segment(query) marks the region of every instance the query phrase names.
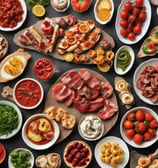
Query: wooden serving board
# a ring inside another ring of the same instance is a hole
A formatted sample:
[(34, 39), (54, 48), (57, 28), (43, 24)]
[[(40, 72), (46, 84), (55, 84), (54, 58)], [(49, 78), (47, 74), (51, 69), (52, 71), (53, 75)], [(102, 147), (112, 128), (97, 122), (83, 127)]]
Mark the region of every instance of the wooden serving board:
[[(23, 45), (21, 42), (20, 43), (18, 39), (20, 35), (24, 33), (28, 28), (26, 28), (20, 31), (15, 34), (13, 40), (15, 44), (22, 48), (24, 48), (37, 51), (37, 52), (41, 52), (43, 55), (44, 53), (34, 47), (30, 45)], [(115, 46), (115, 43), (113, 38), (107, 33), (102, 30), (101, 35), (101, 37), (99, 41), (103, 39), (107, 39), (108, 40), (110, 44), (110, 48), (106, 51), (112, 50)], [(51, 53), (46, 54), (49, 55), (56, 59), (63, 61), (64, 61), (64, 57), (63, 55), (59, 55), (57, 51), (56, 50), (56, 46), (61, 39), (62, 38), (58, 38), (55, 46), (54, 47), (53, 52)], [(44, 34), (41, 30), (41, 25), (43, 21), (44, 20), (40, 21), (39, 21), (33, 25), (40, 35), (42, 35), (44, 39)], [(90, 61), (86, 62), (83, 63), (85, 64), (93, 64), (91, 59)], [(97, 44), (92, 48), (94, 49), (98, 47), (99, 47), (99, 43), (95, 43)], [(54, 21), (55, 21), (56, 18), (50, 18)], [(77, 23), (81, 21), (84, 21), (82, 20), (77, 20)], [(69, 26), (68, 25), (66, 30), (71, 27)], [(83, 53), (88, 53), (88, 51), (87, 51)], [(67, 16), (63, 17), (63, 18), (67, 18), (65, 17)], [(74, 63), (76, 63), (75, 60)]]
[[(67, 110), (67, 112), (76, 116), (76, 124), (78, 124), (80, 120), (84, 115), (91, 114), (96, 115), (98, 116), (96, 112), (88, 113), (83, 113), (79, 112), (76, 108), (72, 106), (70, 107), (64, 106), (66, 105), (62, 102), (59, 102), (54, 99), (52, 95), (52, 89), (55, 84), (59, 83), (62, 77), (66, 75), (66, 74), (70, 72), (68, 71), (67, 71), (59, 77), (57, 81), (52, 85), (47, 95), (46, 101), (45, 103), (45, 107), (53, 106), (65, 108), (63, 109)], [(104, 131), (103, 136), (109, 132), (115, 124), (118, 118), (119, 112), (118, 110), (110, 119), (103, 121), (105, 120), (102, 120), (104, 125)], [(60, 123), (59, 125), (60, 129), (60, 134), (59, 138), (57, 142), (58, 143), (62, 141), (70, 135), (73, 130), (68, 130), (62, 127)], [(104, 82), (108, 82), (108, 80), (103, 76), (96, 72), (89, 69), (83, 68), (90, 72), (92, 76), (97, 76), (100, 81)], [(113, 95), (109, 98), (107, 99), (109, 100), (118, 106), (117, 99), (116, 100), (116, 96), (113, 92)], [(71, 69), (70, 71), (75, 70), (78, 71), (81, 69), (79, 68), (75, 68), (77, 69)]]

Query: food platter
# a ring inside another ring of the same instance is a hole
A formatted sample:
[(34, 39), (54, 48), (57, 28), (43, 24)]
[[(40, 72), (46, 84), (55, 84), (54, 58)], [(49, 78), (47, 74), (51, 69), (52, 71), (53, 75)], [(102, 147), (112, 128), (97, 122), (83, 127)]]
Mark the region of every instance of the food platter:
[(154, 106), (158, 105), (158, 102), (154, 103), (153, 103), (147, 98), (143, 96), (142, 97), (141, 90), (138, 89), (136, 85), (136, 81), (137, 81), (141, 73), (146, 66), (150, 65), (155, 66), (155, 65), (158, 61), (158, 59), (156, 58), (152, 58), (154, 59), (150, 59), (146, 61), (145, 61), (138, 66), (134, 74), (133, 81), (133, 83), (134, 89), (138, 97), (144, 102), (151, 105), (156, 105)]
[[(66, 107), (64, 103), (59, 102), (54, 99), (52, 95), (52, 91), (53, 85), (52, 85), (47, 95), (46, 101), (45, 103), (45, 107), (50, 107), (48, 106), (55, 105), (57, 107), (61, 107), (65, 109), (71, 114), (75, 114), (77, 121), (78, 124), (81, 117), (82, 118), (86, 113), (84, 114), (80, 112), (75, 108), (73, 106), (69, 107)], [(104, 125), (104, 131), (103, 135), (107, 134), (110, 130), (115, 124), (118, 118), (119, 111), (117, 113), (113, 115), (110, 119), (103, 121)], [(63, 129), (59, 124), (61, 134), (57, 142), (61, 142), (62, 141), (67, 137), (69, 136), (72, 131), (73, 130), (67, 130)], [(108, 81), (105, 77), (101, 75), (96, 72), (89, 69), (87, 69), (90, 73), (98, 77), (101, 81), (106, 82)], [(111, 101), (115, 104), (117, 105), (117, 100), (115, 94), (114, 94), (108, 99)], [(54, 84), (54, 85), (60, 82), (61, 78), (66, 75), (69, 71), (67, 71), (60, 77), (58, 79)], [(81, 69), (75, 69), (74, 70), (78, 71)]]

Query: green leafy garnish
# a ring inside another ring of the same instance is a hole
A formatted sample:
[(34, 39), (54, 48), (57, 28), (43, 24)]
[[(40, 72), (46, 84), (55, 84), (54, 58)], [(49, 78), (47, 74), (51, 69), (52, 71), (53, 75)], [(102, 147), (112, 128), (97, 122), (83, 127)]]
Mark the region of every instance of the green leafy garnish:
[(25, 96), (28, 96), (28, 92), (23, 92), (24, 97)]
[(9, 134), (18, 127), (19, 121), (18, 113), (17, 112), (12, 106), (0, 104), (0, 136), (4, 135), (8, 135)]
[(32, 8), (34, 8), (32, 7), (38, 4), (45, 6), (50, 4), (50, 0), (27, 0), (28, 5)]

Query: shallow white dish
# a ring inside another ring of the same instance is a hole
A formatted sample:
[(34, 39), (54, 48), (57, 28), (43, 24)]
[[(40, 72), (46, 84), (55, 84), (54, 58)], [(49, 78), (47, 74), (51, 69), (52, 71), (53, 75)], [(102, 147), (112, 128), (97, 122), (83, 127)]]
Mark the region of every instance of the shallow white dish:
[(82, 122), (85, 118), (85, 117), (90, 116), (94, 116), (100, 120), (102, 122), (102, 121), (98, 116), (89, 114), (90, 115), (84, 115), (80, 120), (78, 126), (78, 131), (81, 137), (88, 141), (95, 141), (99, 139), (103, 136), (104, 130), (104, 124), (102, 123), (102, 129), (100, 134), (95, 138), (89, 138), (83, 135), (82, 131), (81, 130), (80, 126)]
[[(28, 151), (30, 154), (29, 162), (31, 163), (31, 166), (27, 168), (33, 168), (34, 164), (34, 156), (31, 151), (25, 148), (17, 148), (12, 151)], [(11, 161), (11, 157), (9, 153), (8, 162), (8, 167), (10, 168), (14, 168), (14, 167)]]
[[(136, 37), (134, 41), (132, 41), (127, 38), (122, 37), (120, 34), (121, 27), (120, 24), (121, 16), (120, 18), (120, 13), (124, 8), (124, 3), (130, 1), (128, 0), (122, 0), (122, 1), (119, 6), (117, 12), (117, 14), (115, 24), (115, 29), (118, 37), (120, 41), (126, 44), (134, 44), (141, 40), (148, 30), (150, 24), (152, 11), (151, 10), (150, 2), (148, 0), (144, 0), (144, 5), (146, 8), (147, 17), (144, 23), (143, 22), (142, 31), (140, 35), (136, 35)], [(132, 1), (133, 3), (133, 0), (129, 0)]]
[[(117, 50), (117, 51), (115, 55), (114, 64), (114, 68), (115, 72), (119, 75), (123, 75), (130, 71), (130, 70), (132, 67), (134, 63), (135, 59), (135, 54), (133, 50), (130, 46), (123, 46), (121, 47)], [(121, 68), (117, 67), (117, 59), (119, 52), (123, 51), (121, 50), (127, 50), (131, 56), (131, 61), (129, 65), (128, 66), (124, 72)]]
[(70, 5), (70, 0), (68, 0), (68, 2), (67, 7), (61, 10), (58, 9), (54, 7), (52, 0), (51, 0), (51, 4), (54, 9), (58, 12), (65, 12), (67, 9), (68, 11), (68, 9)]
[(109, 137), (106, 137), (97, 143), (97, 145), (96, 145), (94, 153), (95, 153), (95, 158), (97, 162), (101, 168), (111, 168), (111, 165), (109, 164), (107, 164), (103, 162), (100, 160), (101, 150), (101, 146), (106, 143), (108, 142), (113, 143), (117, 142), (119, 145), (124, 151), (124, 158), (122, 162), (117, 164), (117, 168), (121, 168), (125, 167), (128, 162), (129, 158), (129, 151), (127, 146), (125, 142), (121, 139), (117, 137), (111, 136), (107, 136)]
[(19, 119), (19, 125), (18, 126), (15, 130), (11, 131), (13, 132), (7, 135), (0, 136), (0, 139), (8, 139), (12, 137), (18, 133), (22, 125), (22, 115), (20, 109), (17, 107), (18, 106), (13, 103), (9, 101), (1, 100), (0, 99), (0, 104), (8, 105), (13, 107), (17, 112)]
[(19, 2), (20, 2), (22, 7), (24, 11), (23, 15), (22, 16), (22, 20), (19, 22), (18, 22), (17, 26), (16, 26), (12, 28), (6, 28), (0, 27), (0, 30), (5, 31), (12, 31), (16, 30), (21, 27), (26, 19), (27, 15), (27, 9), (26, 4), (24, 0), (19, 0)]
[(108, 21), (109, 23), (112, 18), (114, 11), (114, 5), (113, 0), (109, 0), (111, 4), (110, 18), (109, 19), (105, 21), (101, 21), (98, 17), (97, 14), (97, 10), (96, 12), (97, 8), (96, 10), (97, 6), (97, 5), (100, 0), (98, 0), (95, 2), (94, 11), (95, 19), (96, 19), (98, 23), (103, 24), (103, 25), (108, 23)]
[[(33, 115), (25, 121), (25, 122), (22, 129), (22, 137), (25, 143), (31, 148), (37, 150), (42, 150), (47, 149), (52, 146), (54, 145), (57, 140), (59, 136), (60, 132), (58, 125), (56, 122), (57, 121), (51, 120), (49, 119), (46, 114), (37, 114)], [(45, 144), (43, 144), (39, 145), (34, 143), (29, 140), (26, 134), (27, 128), (31, 121), (35, 120), (35, 119), (40, 117), (44, 117), (46, 118), (53, 124), (54, 128), (54, 136), (52, 140)]]
[(135, 71), (133, 78), (133, 83), (134, 89), (138, 97), (144, 102), (151, 105), (158, 105), (158, 102), (154, 103), (151, 102), (148, 98), (144, 97), (141, 93), (142, 91), (137, 88), (136, 83), (137, 79), (139, 78), (140, 74), (144, 68), (148, 65), (152, 65), (153, 67), (157, 62), (158, 64), (158, 58), (153, 58), (151, 59), (150, 59), (141, 63), (137, 68)]
[(125, 120), (130, 113), (135, 112), (140, 109), (144, 111), (145, 112), (150, 112), (153, 116), (153, 117), (157, 119), (158, 117), (158, 115), (151, 109), (146, 107), (140, 106), (141, 107), (136, 107), (131, 109), (125, 113), (125, 114), (122, 118), (120, 125), (120, 129), (121, 135), (126, 142), (127, 143), (132, 146), (136, 148), (146, 148), (150, 146), (156, 142), (158, 137), (158, 130), (157, 128), (156, 135), (153, 139), (149, 141), (145, 141), (141, 144), (135, 144), (133, 140), (128, 139), (125, 135), (124, 129), (123, 128), (123, 124)]
[[(43, 99), (44, 95), (44, 93), (42, 85), (36, 80), (32, 78), (24, 78), (20, 80), (15, 84), (15, 85), (13, 89), (13, 98), (17, 105), (22, 108), (25, 109), (34, 109), (39, 106)], [(16, 89), (16, 88), (20, 82), (21, 84), (22, 81), (26, 81), (24, 80), (31, 80), (38, 84), (40, 87), (41, 93), (41, 97), (37, 104), (33, 106), (27, 107), (20, 104), (16, 99), (15, 93)]]

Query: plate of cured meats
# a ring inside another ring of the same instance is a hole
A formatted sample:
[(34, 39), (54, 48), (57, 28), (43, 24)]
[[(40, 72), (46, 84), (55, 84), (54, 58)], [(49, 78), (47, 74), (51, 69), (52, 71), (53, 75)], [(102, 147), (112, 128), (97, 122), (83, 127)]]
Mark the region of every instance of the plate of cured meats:
[[(45, 105), (45, 107), (54, 106), (63, 108), (69, 113), (76, 116), (76, 120), (78, 124), (80, 120), (85, 114), (86, 114), (90, 113), (98, 116), (102, 119), (104, 126), (104, 131), (103, 135), (105, 135), (115, 124), (118, 118), (118, 106), (116, 97), (113, 91), (113, 89), (111, 85), (105, 77), (96, 72), (89, 69), (83, 69), (77, 68), (79, 69), (73, 69), (66, 72), (58, 78), (58, 80), (53, 84), (48, 93)], [(65, 130), (59, 132), (61, 132), (61, 134), (58, 140), (59, 141), (61, 141), (69, 135), (72, 131), (73, 130)], [(61, 116), (64, 113), (60, 113)], [(62, 128), (61, 127), (59, 126), (61, 130)]]
[(158, 105), (158, 70), (158, 58), (152, 58), (154, 59), (150, 59), (140, 64), (137, 68), (134, 74), (133, 83), (135, 91), (139, 98), (143, 101), (148, 104), (154, 105)]

